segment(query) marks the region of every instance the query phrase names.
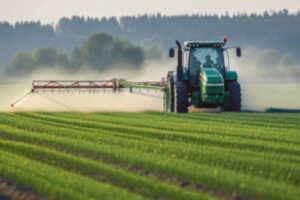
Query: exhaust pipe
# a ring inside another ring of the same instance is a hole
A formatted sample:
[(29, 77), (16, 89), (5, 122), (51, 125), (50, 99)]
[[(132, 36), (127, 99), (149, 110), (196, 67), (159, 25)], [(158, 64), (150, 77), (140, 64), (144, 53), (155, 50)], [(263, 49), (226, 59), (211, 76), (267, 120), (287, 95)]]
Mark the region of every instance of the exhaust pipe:
[(180, 43), (177, 39), (176, 42), (176, 44), (178, 48), (178, 54), (177, 59), (178, 57), (177, 70), (177, 81), (182, 81), (183, 79), (183, 70), (182, 55), (182, 48)]

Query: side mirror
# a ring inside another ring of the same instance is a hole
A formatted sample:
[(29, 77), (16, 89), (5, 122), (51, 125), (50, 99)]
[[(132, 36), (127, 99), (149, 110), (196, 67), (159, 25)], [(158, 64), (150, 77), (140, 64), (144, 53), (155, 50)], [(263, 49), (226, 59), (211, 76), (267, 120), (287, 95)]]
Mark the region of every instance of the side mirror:
[(172, 58), (174, 57), (175, 53), (175, 52), (174, 48), (170, 48), (169, 51), (169, 57)]
[(240, 47), (237, 47), (236, 50), (236, 55), (237, 57), (241, 57), (242, 55), (242, 51)]

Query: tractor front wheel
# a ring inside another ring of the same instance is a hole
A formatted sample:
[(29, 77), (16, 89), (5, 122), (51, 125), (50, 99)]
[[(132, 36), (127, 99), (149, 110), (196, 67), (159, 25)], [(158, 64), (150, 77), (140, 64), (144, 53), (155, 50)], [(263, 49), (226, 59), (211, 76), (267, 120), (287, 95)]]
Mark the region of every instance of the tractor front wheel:
[(240, 112), (241, 110), (241, 91), (240, 84), (236, 81), (232, 82), (230, 82), (228, 83), (229, 99), (229, 106), (223, 108), (224, 111), (235, 112)]
[(178, 113), (187, 113), (188, 111), (188, 95), (187, 88), (185, 84), (186, 83), (181, 82), (177, 82), (174, 88), (175, 88), (174, 92), (175, 96), (175, 106), (174, 104), (175, 109), (174, 111)]

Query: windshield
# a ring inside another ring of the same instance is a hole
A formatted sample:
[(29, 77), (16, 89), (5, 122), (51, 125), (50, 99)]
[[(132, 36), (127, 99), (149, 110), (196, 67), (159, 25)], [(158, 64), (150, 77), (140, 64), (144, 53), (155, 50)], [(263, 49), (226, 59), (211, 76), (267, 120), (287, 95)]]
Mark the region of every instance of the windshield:
[(190, 73), (194, 74), (200, 72), (201, 67), (202, 68), (215, 68), (219, 70), (221, 73), (224, 69), (224, 66), (223, 53), (221, 48), (205, 47), (206, 48), (200, 47), (202, 48), (192, 48), (190, 51), (189, 61), (189, 65)]

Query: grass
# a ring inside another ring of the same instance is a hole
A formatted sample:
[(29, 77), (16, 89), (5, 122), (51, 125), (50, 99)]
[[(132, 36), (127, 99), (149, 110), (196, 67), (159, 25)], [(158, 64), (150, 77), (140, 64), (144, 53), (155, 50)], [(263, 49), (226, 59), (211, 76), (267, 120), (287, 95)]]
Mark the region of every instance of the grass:
[(193, 113), (186, 115), (153, 112), (143, 113), (27, 113), (23, 113), (0, 113), (0, 176), (11, 182), (34, 191), (39, 195), (53, 199), (237, 199), (297, 199), (300, 195), (300, 113)]

